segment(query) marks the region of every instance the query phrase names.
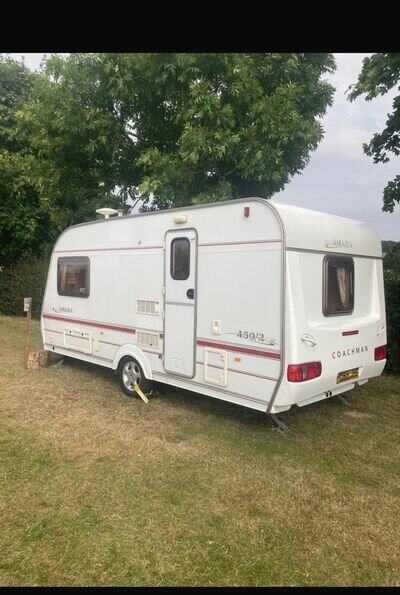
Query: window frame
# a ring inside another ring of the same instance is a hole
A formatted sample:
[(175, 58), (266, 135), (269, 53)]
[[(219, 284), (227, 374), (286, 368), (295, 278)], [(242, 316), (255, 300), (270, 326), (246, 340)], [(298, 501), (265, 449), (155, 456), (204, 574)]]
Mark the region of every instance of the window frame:
[[(78, 298), (88, 298), (90, 294), (90, 261), (89, 257), (85, 256), (74, 256), (70, 257), (57, 257), (57, 291), (58, 295), (65, 297)], [(84, 264), (86, 268), (85, 283), (85, 287), (86, 291), (84, 295), (73, 295), (69, 293), (62, 292), (60, 286), (60, 266), (64, 263), (69, 264), (73, 264), (81, 265)]]
[[(355, 271), (353, 256), (330, 254), (324, 257), (323, 262), (323, 313), (325, 317), (349, 315), (353, 314), (354, 310), (355, 296)], [(351, 308), (333, 312), (329, 311), (327, 306), (328, 302), (329, 262), (342, 262), (348, 265), (351, 264), (352, 276), (352, 284), (350, 296), (350, 300)]]
[[(191, 246), (189, 238), (185, 236), (180, 236), (172, 239), (170, 246), (170, 274), (171, 278), (175, 281), (185, 281), (190, 278), (191, 260)], [(173, 254), (175, 242), (182, 241), (183, 239), (188, 247), (188, 259), (187, 276), (183, 278), (178, 278), (173, 275), (173, 263), (174, 261)]]

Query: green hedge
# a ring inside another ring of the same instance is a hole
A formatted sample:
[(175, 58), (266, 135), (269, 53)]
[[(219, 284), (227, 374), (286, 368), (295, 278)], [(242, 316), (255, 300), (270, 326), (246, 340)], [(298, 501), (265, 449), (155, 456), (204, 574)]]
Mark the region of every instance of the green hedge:
[(400, 280), (396, 279), (385, 279), (385, 295), (388, 336), (387, 342), (388, 344), (388, 357), (386, 367), (387, 370), (393, 372), (400, 373)]
[(44, 258), (37, 260), (32, 259), (21, 261), (12, 266), (2, 266), (0, 273), (0, 313), (7, 315), (23, 315), (24, 297), (32, 297), (32, 316), (38, 320), (40, 317), (41, 309), (49, 263), (49, 258)]

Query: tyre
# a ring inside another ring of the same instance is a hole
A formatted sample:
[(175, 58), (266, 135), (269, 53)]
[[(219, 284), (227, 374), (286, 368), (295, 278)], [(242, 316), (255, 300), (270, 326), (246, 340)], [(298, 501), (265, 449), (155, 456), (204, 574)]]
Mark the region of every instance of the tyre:
[(145, 378), (142, 368), (135, 359), (130, 356), (125, 356), (120, 362), (118, 368), (118, 373), (120, 385), (125, 394), (131, 397), (138, 396), (134, 388), (136, 382), (144, 394), (149, 393), (151, 389), (151, 381)]

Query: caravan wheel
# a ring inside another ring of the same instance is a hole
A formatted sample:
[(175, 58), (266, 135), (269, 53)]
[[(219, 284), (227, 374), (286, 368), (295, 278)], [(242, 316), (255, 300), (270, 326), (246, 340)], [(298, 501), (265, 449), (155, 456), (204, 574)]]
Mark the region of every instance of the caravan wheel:
[(137, 383), (142, 391), (147, 394), (151, 389), (151, 381), (147, 380), (144, 375), (143, 370), (135, 359), (129, 356), (125, 356), (121, 361), (118, 368), (120, 384), (124, 393), (132, 397), (138, 395), (134, 390), (135, 383)]

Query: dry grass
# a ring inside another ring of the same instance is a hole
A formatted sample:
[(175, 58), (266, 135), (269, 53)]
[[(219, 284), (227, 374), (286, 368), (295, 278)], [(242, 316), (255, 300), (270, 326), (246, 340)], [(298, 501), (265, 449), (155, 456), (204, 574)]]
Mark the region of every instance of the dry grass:
[[(0, 317), (0, 439), (1, 443), (0, 482), (0, 585), (253, 585), (400, 585), (399, 574), (400, 533), (399, 462), (400, 379), (386, 375), (348, 394), (351, 410), (334, 399), (285, 414), (291, 431), (283, 435), (271, 430), (271, 423), (265, 415), (191, 393), (186, 393), (159, 385), (160, 394), (146, 405), (139, 399), (129, 399), (120, 390), (112, 371), (72, 360), (58, 368), (26, 370), (22, 367), (23, 319)], [(36, 323), (33, 349), (41, 347)]]

